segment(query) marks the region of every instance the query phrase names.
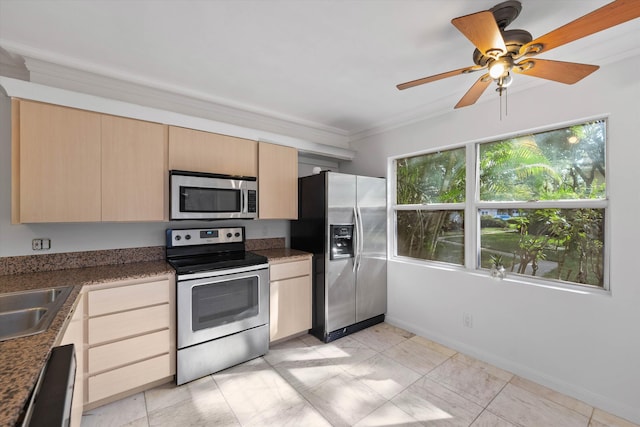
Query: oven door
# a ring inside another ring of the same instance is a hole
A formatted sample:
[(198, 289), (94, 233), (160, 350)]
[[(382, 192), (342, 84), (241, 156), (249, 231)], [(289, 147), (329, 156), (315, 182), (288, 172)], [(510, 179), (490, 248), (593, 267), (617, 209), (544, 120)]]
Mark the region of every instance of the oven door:
[(206, 272), (207, 278), (188, 278), (178, 277), (177, 290), (177, 342), (178, 349), (209, 341), (269, 323), (269, 274), (268, 263), (254, 266)]

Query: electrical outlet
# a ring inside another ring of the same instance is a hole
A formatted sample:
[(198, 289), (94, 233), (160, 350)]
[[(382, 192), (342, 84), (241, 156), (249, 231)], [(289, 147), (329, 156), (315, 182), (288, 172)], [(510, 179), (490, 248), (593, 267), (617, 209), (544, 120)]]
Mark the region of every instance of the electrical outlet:
[(48, 238), (35, 238), (37, 239), (32, 239), (32, 250), (36, 251), (43, 250), (47, 250), (51, 248), (51, 240)]
[(473, 317), (471, 314), (467, 313), (463, 313), (463, 326), (467, 328), (473, 328)]

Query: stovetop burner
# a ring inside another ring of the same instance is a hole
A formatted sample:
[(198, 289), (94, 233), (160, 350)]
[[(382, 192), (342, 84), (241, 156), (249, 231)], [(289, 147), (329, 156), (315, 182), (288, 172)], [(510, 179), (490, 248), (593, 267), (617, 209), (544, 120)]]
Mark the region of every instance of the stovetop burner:
[(166, 233), (167, 240), (166, 253), (167, 260), (176, 270), (179, 275), (264, 264), (268, 262), (267, 258), (245, 250), (245, 227), (221, 227), (219, 228), (197, 229), (168, 229)]
[(263, 264), (268, 262), (266, 257), (250, 252), (245, 251), (243, 252), (233, 252), (214, 255), (206, 255), (175, 259), (169, 259), (168, 261), (176, 270), (177, 274), (188, 274), (205, 271), (217, 270), (237, 267)]

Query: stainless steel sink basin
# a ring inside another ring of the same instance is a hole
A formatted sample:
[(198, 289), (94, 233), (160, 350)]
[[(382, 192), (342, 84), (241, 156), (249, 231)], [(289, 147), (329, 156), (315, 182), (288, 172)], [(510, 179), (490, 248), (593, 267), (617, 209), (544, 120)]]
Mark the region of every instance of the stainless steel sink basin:
[(47, 313), (47, 309), (40, 307), (36, 308), (31, 308), (14, 311), (0, 312), (0, 335), (3, 339), (12, 338), (16, 336), (24, 336), (32, 333), (39, 329), (39, 325)]
[(49, 327), (56, 314), (71, 292), (72, 286), (67, 287), (53, 288), (4, 294), (0, 295), (0, 341), (31, 335), (43, 332)]
[(27, 291), (0, 295), (0, 312), (17, 310), (34, 307), (42, 307), (50, 304), (56, 301), (64, 292), (68, 288), (50, 288), (41, 290)]

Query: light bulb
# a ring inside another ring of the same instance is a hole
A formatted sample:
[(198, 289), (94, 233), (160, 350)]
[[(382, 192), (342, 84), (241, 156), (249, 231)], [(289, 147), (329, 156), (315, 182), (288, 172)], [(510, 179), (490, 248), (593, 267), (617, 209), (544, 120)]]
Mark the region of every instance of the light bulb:
[(492, 79), (497, 79), (502, 76), (505, 71), (505, 65), (503, 62), (499, 61), (494, 61), (496, 62), (493, 62), (489, 69), (489, 75), (490, 75)]
[(496, 60), (491, 63), (489, 67), (489, 74), (492, 79), (496, 80), (502, 77), (506, 77), (514, 65), (513, 60), (510, 56), (502, 56)]

